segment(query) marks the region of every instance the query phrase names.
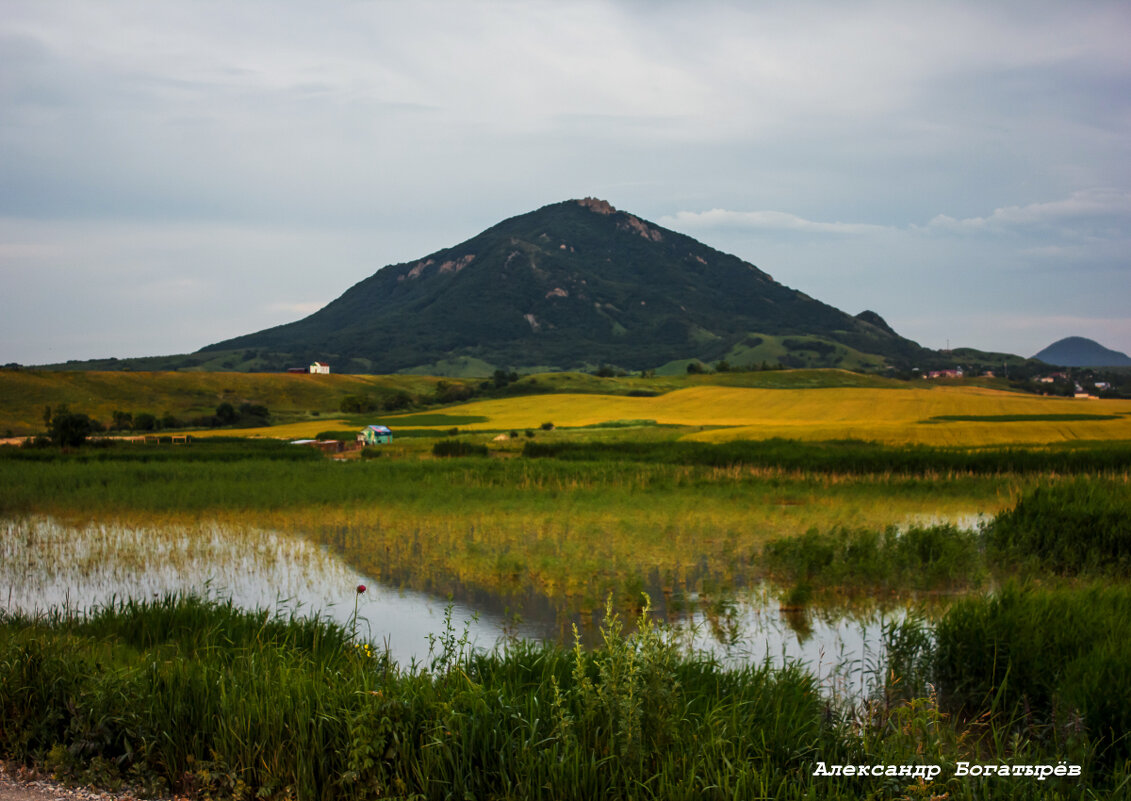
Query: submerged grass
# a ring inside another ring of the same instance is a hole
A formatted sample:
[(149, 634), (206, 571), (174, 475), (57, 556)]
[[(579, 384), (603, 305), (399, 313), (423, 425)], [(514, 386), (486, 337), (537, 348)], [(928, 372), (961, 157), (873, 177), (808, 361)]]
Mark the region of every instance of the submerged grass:
[[(299, 531), (333, 547), (370, 576), (446, 593), (456, 586), (507, 597), (558, 599), (564, 608), (594, 611), (614, 592), (595, 650), (521, 643), (490, 653), (473, 652), (449, 627), (427, 665), (401, 666), (349, 636), (350, 627), (239, 611), (230, 604), (174, 596), (115, 604), (87, 616), (0, 614), (0, 753), (85, 780), (137, 780), (155, 790), (185, 790), (212, 797), (400, 798), (1042, 798), (1115, 797), (1128, 786), (1128, 589), (1072, 586), (1066, 576), (1124, 577), (1123, 535), (1129, 504), (1125, 449), (1104, 445), (1018, 457), (991, 452), (991, 469), (909, 449), (872, 450), (857, 443), (808, 449), (772, 443), (738, 447), (739, 460), (701, 461), (726, 451), (645, 446), (638, 454), (531, 459), (375, 459), (345, 464), (260, 450), (232, 451), (219, 442), (211, 458), (179, 458), (188, 448), (158, 457), (99, 458), (95, 453), (0, 458), (0, 513), (153, 522), (196, 519)], [(793, 579), (800, 594), (837, 583), (885, 593), (976, 587), (988, 576), (1007, 576), (1019, 570), (1057, 578), (1056, 590), (1010, 588), (987, 598), (972, 596), (951, 608), (934, 634), (913, 622), (890, 629), (891, 670), (882, 697), (849, 715), (821, 695), (814, 679), (795, 665), (725, 667), (709, 656), (682, 651), (645, 620), (628, 636), (610, 608), (638, 608), (641, 590), (654, 585), (661, 596), (738, 584), (769, 568)], [(1072, 762), (1084, 767), (1084, 779), (956, 779), (952, 766), (962, 760), (1017, 764)], [(816, 774), (820, 764), (940, 764), (945, 772), (934, 782)], [(947, 524), (889, 528), (922, 513), (1003, 512), (983, 534)], [(1079, 474), (1055, 480), (1049, 470)]]
[(202, 518), (242, 528), (278, 528), (330, 545), (358, 570), (389, 583), (442, 594), (488, 592), (512, 609), (532, 602), (549, 603), (559, 612), (597, 612), (610, 590), (624, 609), (634, 609), (642, 589), (663, 600), (701, 591), (707, 579), (721, 591), (756, 579), (762, 570), (760, 556), (764, 543), (810, 529), (882, 529), (928, 513), (945, 517), (996, 511), (1010, 505), (1030, 479), (998, 476), (958, 476), (942, 485), (926, 477), (789, 473), (755, 467), (481, 458), (414, 459), (388, 458), (340, 463), (322, 459), (278, 460), (255, 458), (201, 462), (60, 459), (44, 463), (0, 458), (0, 511), (9, 517), (42, 514), (73, 521), (115, 519), (141, 527)]
[[(1041, 480), (1037, 474), (949, 472), (939, 475), (873, 471), (909, 449), (875, 449), (855, 443), (808, 448), (792, 443), (751, 443), (748, 448), (658, 449), (648, 444), (612, 452), (631, 458), (584, 461), (571, 459), (388, 458), (340, 463), (321, 458), (315, 451), (280, 443), (219, 443), (183, 448), (109, 448), (45, 458), (7, 448), (0, 460), (0, 513), (10, 516), (45, 514), (69, 520), (113, 519), (144, 526), (204, 518), (246, 529), (278, 528), (331, 546), (358, 570), (394, 585), (464, 597), (485, 591), (512, 609), (549, 603), (557, 616), (596, 612), (610, 590), (624, 610), (635, 609), (642, 589), (662, 602), (705, 590), (723, 591), (756, 580), (768, 570), (799, 584), (799, 593), (832, 585), (896, 593), (977, 588), (988, 572), (978, 543), (946, 521), (1008, 509)], [(1105, 470), (1106, 480), (1080, 478), (1080, 487), (1099, 486), (1095, 497), (1126, 498), (1126, 475)], [(789, 458), (812, 467), (826, 452), (841, 469), (784, 469), (775, 463)], [(770, 465), (735, 463), (729, 452), (768, 457)], [(681, 459), (704, 452), (719, 465), (645, 460)], [(1078, 453), (1098, 452), (1101, 466), (1120, 449), (1096, 447)], [(1092, 522), (1074, 507), (1065, 514)]]
[(987, 574), (979, 533), (949, 525), (913, 526), (903, 530), (890, 526), (882, 530), (836, 528), (825, 534), (812, 529), (802, 535), (778, 539), (768, 543), (763, 552), (764, 562), (773, 575), (795, 582), (795, 589), (815, 586), (865, 589), (869, 592), (952, 591), (980, 586)]

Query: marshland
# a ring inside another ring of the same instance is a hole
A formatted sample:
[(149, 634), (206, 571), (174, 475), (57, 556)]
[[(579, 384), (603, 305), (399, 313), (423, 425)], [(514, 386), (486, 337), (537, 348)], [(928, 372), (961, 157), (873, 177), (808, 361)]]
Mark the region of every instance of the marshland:
[[(872, 797), (1029, 798), (1113, 797), (1128, 791), (1131, 603), (1131, 445), (1122, 439), (1048, 436), (1074, 426), (1112, 426), (1112, 415), (1065, 420), (1061, 409), (992, 421), (993, 407), (958, 412), (1012, 432), (992, 447), (922, 445), (918, 429), (970, 425), (970, 420), (908, 421), (900, 444), (812, 438), (728, 441), (714, 406), (709, 428), (642, 417), (599, 426), (556, 400), (561, 426), (542, 428), (546, 411), (451, 408), (371, 458), (338, 460), (281, 441), (216, 438), (177, 446), (107, 443), (70, 450), (6, 448), (0, 458), (0, 601), (5, 603), (0, 640), (0, 752), (82, 781), (231, 797), (734, 798)], [(963, 764), (1075, 766), (1079, 776), (961, 776)], [(895, 766), (884, 776), (823, 775), (820, 764)], [(488, 455), (444, 457), (435, 445), (455, 438)], [(452, 433), (456, 416), (488, 418)], [(913, 774), (919, 765), (940, 765), (938, 775)]]

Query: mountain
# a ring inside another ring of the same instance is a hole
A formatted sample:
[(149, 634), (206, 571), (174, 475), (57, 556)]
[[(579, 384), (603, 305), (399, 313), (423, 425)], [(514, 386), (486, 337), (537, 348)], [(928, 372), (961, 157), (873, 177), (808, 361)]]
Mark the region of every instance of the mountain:
[(337, 372), (429, 372), (445, 374), (496, 367), (567, 369), (607, 365), (628, 369), (683, 368), (689, 360), (727, 360), (736, 366), (766, 362), (798, 367), (907, 365), (931, 353), (899, 335), (874, 311), (852, 316), (779, 283), (753, 265), (592, 198), (556, 203), (499, 223), (467, 241), (411, 262), (381, 268), (319, 311), (299, 321), (213, 344), (197, 353), (201, 358), (228, 352), (236, 363), (256, 362), (262, 369), (327, 360)]
[(1032, 357), (1052, 365), (1074, 367), (1100, 367), (1131, 366), (1131, 358), (1121, 352), (1111, 350), (1088, 338), (1074, 336), (1058, 340)]

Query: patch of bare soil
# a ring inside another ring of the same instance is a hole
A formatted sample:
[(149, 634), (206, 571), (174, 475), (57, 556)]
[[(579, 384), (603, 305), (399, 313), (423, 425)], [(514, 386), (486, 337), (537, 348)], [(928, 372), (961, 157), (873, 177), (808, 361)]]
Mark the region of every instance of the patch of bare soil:
[[(84, 787), (69, 787), (40, 772), (0, 761), (0, 801), (140, 801), (137, 796), (128, 791), (116, 792), (106, 792)], [(186, 801), (181, 798), (175, 801)]]

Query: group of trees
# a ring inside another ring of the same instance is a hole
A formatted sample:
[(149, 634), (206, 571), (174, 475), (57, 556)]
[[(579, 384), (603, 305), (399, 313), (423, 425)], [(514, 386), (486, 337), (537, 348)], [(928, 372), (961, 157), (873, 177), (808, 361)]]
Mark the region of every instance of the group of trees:
[(102, 424), (83, 413), (73, 413), (66, 404), (58, 406), (54, 411), (50, 406), (45, 407), (44, 414), (44, 420), (47, 431), (47, 435), (51, 443), (63, 447), (74, 447), (82, 444), (92, 434), (106, 430)]
[(36, 439), (41, 444), (52, 444), (64, 447), (75, 447), (84, 443), (90, 436), (108, 431), (120, 432), (125, 431), (149, 432), (187, 427), (200, 428), (213, 428), (226, 426), (245, 427), (257, 427), (270, 425), (269, 409), (263, 404), (242, 403), (237, 408), (227, 401), (218, 405), (214, 414), (183, 420), (166, 411), (161, 417), (147, 411), (131, 412), (120, 410), (113, 411), (109, 427), (82, 412), (72, 412), (65, 403), (53, 408), (46, 405), (43, 416), (46, 435)]
[(702, 362), (696, 361), (689, 362), (686, 369), (688, 374), (706, 374), (712, 372), (718, 373), (735, 372), (753, 372), (785, 369), (784, 365), (780, 363), (772, 365), (764, 361), (759, 365), (732, 365), (726, 360), (721, 360), (715, 364), (713, 370)]
[(351, 414), (362, 414), (381, 410), (388, 411), (401, 411), (410, 407), (417, 401), (405, 391), (397, 391), (379, 397), (366, 395), (347, 395), (340, 401), (339, 410), (344, 413)]
[(469, 380), (445, 379), (437, 381), (433, 395), (427, 396), (414, 396), (403, 390), (385, 390), (373, 395), (357, 394), (346, 395), (340, 402), (339, 411), (349, 414), (363, 414), (379, 411), (394, 412), (431, 404), (449, 404), (463, 402), (479, 395), (509, 394), (517, 388), (511, 388), (521, 377), (513, 370), (496, 369), (491, 377), (476, 383)]
[(196, 428), (212, 428), (232, 426), (239, 427), (259, 427), (269, 425), (270, 413), (266, 405), (247, 402), (241, 403), (238, 407), (226, 401), (218, 405), (214, 413), (190, 418), (179, 418), (167, 411), (161, 417), (147, 411), (131, 412), (116, 410), (112, 413), (111, 431), (140, 431), (145, 432), (189, 427)]

